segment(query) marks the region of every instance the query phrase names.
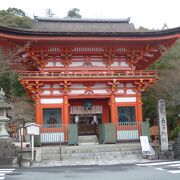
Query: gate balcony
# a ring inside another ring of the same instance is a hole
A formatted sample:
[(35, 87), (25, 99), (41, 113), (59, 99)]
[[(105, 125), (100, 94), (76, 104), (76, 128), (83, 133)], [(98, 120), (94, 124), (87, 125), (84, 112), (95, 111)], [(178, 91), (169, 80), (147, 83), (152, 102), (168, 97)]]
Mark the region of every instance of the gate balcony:
[(51, 80), (61, 80), (66, 80), (70, 79), (72, 81), (87, 79), (93, 80), (94, 79), (102, 79), (108, 80), (115, 79), (124, 80), (129, 79), (136, 80), (140, 78), (145, 79), (158, 79), (158, 72), (153, 70), (145, 71), (133, 70), (129, 70), (131, 71), (113, 71), (109, 72), (95, 71), (79, 71), (73, 72), (51, 71), (43, 71), (45, 72), (37, 71), (27, 71), (19, 72), (19, 79), (21, 80), (25, 79), (34, 80), (44, 80), (42, 79)]

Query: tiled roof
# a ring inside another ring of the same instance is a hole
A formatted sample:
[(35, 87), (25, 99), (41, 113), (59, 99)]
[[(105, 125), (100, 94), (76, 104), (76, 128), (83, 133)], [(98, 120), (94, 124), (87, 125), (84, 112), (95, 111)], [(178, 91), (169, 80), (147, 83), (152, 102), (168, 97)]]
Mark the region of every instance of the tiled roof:
[(84, 32), (88, 33), (101, 32), (105, 33), (106, 32), (134, 32), (135, 30), (135, 28), (133, 24), (128, 22), (131, 20), (129, 18), (125, 19), (91, 19), (71, 18), (56, 19), (52, 18), (43, 18), (35, 17), (35, 21), (33, 22), (32, 29), (33, 31), (50, 32)]

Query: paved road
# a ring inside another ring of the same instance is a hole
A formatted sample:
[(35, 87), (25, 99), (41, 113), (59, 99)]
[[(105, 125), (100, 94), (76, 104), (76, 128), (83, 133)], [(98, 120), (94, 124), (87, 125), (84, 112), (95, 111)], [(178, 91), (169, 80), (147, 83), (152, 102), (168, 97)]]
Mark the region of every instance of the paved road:
[(65, 167), (43, 168), (18, 168), (14, 170), (13, 169), (7, 170), (0, 169), (0, 179), (11, 180), (69, 180), (73, 179), (82, 180), (119, 180), (117, 179), (124, 180), (161, 180), (159, 179), (168, 180), (180, 180), (180, 161), (170, 161), (166, 162), (161, 162), (141, 164), (126, 164), (122, 165), (100, 166), (81, 166)]

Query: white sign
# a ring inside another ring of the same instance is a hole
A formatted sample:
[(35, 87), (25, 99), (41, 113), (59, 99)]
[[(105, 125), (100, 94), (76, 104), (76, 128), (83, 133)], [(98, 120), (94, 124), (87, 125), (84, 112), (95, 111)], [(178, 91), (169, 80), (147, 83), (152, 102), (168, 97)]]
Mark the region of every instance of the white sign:
[(28, 124), (26, 127), (27, 131), (27, 134), (32, 135), (39, 135), (40, 133), (40, 126), (34, 123), (30, 123), (32, 124)]
[(32, 161), (34, 161), (34, 135), (39, 135), (40, 133), (40, 125), (33, 123), (27, 123), (25, 126), (27, 130), (27, 134), (31, 135), (31, 148), (32, 154), (31, 152), (32, 157)]
[(148, 138), (148, 136), (140, 136), (140, 140), (143, 153), (144, 152), (150, 152), (150, 146)]
[(160, 137), (161, 147), (161, 151), (168, 151), (168, 139), (167, 124), (166, 116), (165, 101), (163, 100), (159, 100), (158, 103), (158, 111), (159, 123)]

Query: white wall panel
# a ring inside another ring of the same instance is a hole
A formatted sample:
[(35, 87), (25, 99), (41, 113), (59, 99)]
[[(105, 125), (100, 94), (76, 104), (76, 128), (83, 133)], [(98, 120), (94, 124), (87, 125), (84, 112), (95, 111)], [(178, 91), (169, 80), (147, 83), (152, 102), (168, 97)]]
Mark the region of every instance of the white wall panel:
[(105, 88), (103, 87), (108, 87), (106, 83), (97, 83), (92, 87)]
[(127, 82), (126, 87), (133, 87), (135, 86), (131, 83), (128, 83)]
[(61, 139), (61, 142), (64, 142), (65, 140), (64, 136), (64, 132), (58, 132), (60, 133), (56, 132), (58, 133), (41, 133), (40, 137), (41, 139), (41, 143), (48, 143), (59, 142)]
[(135, 91), (131, 89), (127, 89), (126, 93), (129, 94), (136, 94), (136, 92)]
[(59, 90), (54, 90), (53, 93), (55, 95), (61, 94)]
[(76, 67), (84, 65), (83, 64), (83, 62), (71, 62), (73, 63), (68, 66), (72, 67)]
[(122, 89), (120, 89), (116, 92), (119, 93), (124, 94), (124, 90)]
[(41, 98), (40, 102), (42, 103), (40, 104), (62, 104), (63, 102), (63, 98)]
[(45, 84), (44, 83), (43, 88), (50, 88), (50, 84)]
[(60, 88), (60, 85), (58, 84), (53, 84), (53, 88)]
[(84, 85), (82, 84), (73, 84), (72, 83), (71, 88), (84, 88)]
[(102, 89), (103, 90), (93, 90), (94, 94), (107, 94), (108, 92), (107, 91)]
[(106, 66), (103, 62), (92, 62), (92, 65), (95, 66), (104, 66), (102, 67)]
[(47, 62), (49, 63), (44, 66), (47, 67), (53, 67), (54, 65), (54, 63), (52, 62)]
[(48, 95), (52, 93), (48, 90), (46, 90), (41, 94)]
[(118, 130), (117, 133), (117, 140), (134, 140), (132, 139), (136, 140), (134, 139), (139, 139), (138, 132), (138, 130)]
[(120, 65), (124, 67), (129, 67), (129, 65), (124, 61), (122, 61)]
[(110, 66), (114, 67), (118, 67), (119, 66), (119, 62), (115, 62)]
[(73, 90), (72, 89), (71, 94), (84, 94), (85, 90)]
[(136, 102), (136, 97), (116, 97), (115, 100), (117, 102)]
[(65, 66), (60, 62), (56, 62), (55, 65), (56, 66)]

